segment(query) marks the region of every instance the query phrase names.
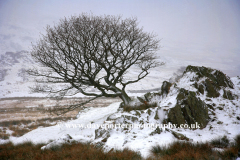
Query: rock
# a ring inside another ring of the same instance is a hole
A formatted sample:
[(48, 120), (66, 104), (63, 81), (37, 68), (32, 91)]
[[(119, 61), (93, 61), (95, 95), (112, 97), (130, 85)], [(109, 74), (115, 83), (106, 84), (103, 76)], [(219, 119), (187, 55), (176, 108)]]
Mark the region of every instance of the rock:
[(206, 104), (199, 98), (196, 97), (196, 93), (191, 91), (188, 91), (182, 88), (181, 88), (179, 93), (177, 97), (177, 103), (175, 107), (171, 108), (168, 114), (168, 121), (179, 126), (182, 124), (186, 124), (186, 122), (189, 126), (192, 124), (199, 123), (201, 128), (205, 128), (209, 120), (208, 112), (208, 108)]
[(215, 98), (220, 96), (219, 90), (222, 88), (224, 88), (228, 87), (233, 89), (233, 84), (229, 77), (222, 72), (218, 70), (216, 70), (202, 66), (202, 67), (193, 66), (189, 65), (186, 69), (184, 73), (184, 74), (187, 72), (195, 72), (198, 77), (195, 77), (195, 81), (199, 81), (200, 78), (207, 78), (200, 85), (194, 84), (194, 87), (198, 89), (198, 91), (202, 94), (204, 94), (204, 89), (206, 89), (208, 97)]
[(158, 126), (154, 131), (150, 133), (150, 136), (152, 136), (156, 134), (161, 134), (162, 130), (162, 128), (161, 130)]
[(186, 69), (184, 73), (191, 71), (191, 72), (195, 72), (198, 76), (199, 78), (206, 77), (212, 81), (218, 86), (228, 87), (233, 88), (233, 84), (229, 77), (222, 72), (218, 70), (216, 70), (202, 66), (202, 67), (193, 66), (189, 65)]
[(158, 120), (159, 118), (158, 114), (158, 110), (157, 110), (154, 117), (155, 120)]
[(149, 92), (145, 94), (144, 97), (147, 102), (151, 102), (149, 101), (154, 97), (162, 95), (159, 93), (153, 93)]
[[(204, 94), (204, 90), (208, 91), (207, 92), (207, 97), (215, 98), (220, 96), (219, 90), (222, 88), (224, 88), (228, 87), (233, 89), (233, 84), (229, 77), (224, 74), (223, 72), (202, 66), (202, 67), (193, 66), (189, 65), (186, 69), (184, 73), (184, 74), (187, 72), (195, 72), (197, 76), (194, 80), (199, 81), (200, 78), (206, 78), (205, 80), (198, 85), (196, 82), (194, 85), (194, 87), (198, 89), (198, 91), (202, 94)], [(225, 97), (233, 98), (234, 97), (227, 93), (226, 92)]]
[(202, 94), (204, 94), (204, 86), (202, 84), (198, 86), (198, 91)]
[(151, 101), (150, 100), (149, 95), (148, 97), (145, 93), (144, 97), (147, 102)]
[(149, 102), (144, 99), (140, 97), (137, 97), (137, 98), (141, 103), (146, 104), (148, 104), (146, 103)]
[(177, 104), (174, 108), (171, 108), (168, 114), (168, 121), (174, 124), (177, 124), (178, 128), (181, 124), (185, 124), (185, 119), (182, 112), (181, 107), (181, 106)]
[(109, 131), (105, 129), (99, 128), (100, 129), (96, 129), (95, 132), (95, 139), (102, 137), (104, 138), (108, 138), (110, 136)]
[(220, 96), (218, 95), (220, 95), (218, 91), (220, 88), (214, 85), (214, 83), (208, 79), (206, 79), (204, 83), (204, 84), (206, 87), (207, 93), (207, 97), (215, 98)]
[(187, 94), (188, 96), (188, 91), (183, 88), (182, 87), (179, 91), (179, 94), (177, 96), (177, 100), (179, 104), (182, 103), (183, 100), (186, 99)]
[(229, 90), (224, 90), (223, 98), (231, 100), (234, 100), (235, 99), (231, 91)]
[(184, 135), (180, 133), (176, 132), (172, 130), (170, 130), (166, 128), (166, 130), (172, 133), (174, 137), (180, 140), (184, 140), (189, 141), (190, 139)]
[(161, 93), (159, 94), (163, 95), (167, 95), (169, 92), (170, 88), (172, 85), (172, 83), (165, 81), (164, 81), (161, 87)]
[(183, 108), (182, 108), (185, 119), (189, 125), (193, 124), (197, 122), (200, 124), (201, 124), (202, 129), (203, 127), (204, 129), (208, 122), (208, 108), (204, 102), (199, 98), (196, 97), (194, 93), (193, 95), (194, 92), (190, 92), (188, 96), (187, 102)]

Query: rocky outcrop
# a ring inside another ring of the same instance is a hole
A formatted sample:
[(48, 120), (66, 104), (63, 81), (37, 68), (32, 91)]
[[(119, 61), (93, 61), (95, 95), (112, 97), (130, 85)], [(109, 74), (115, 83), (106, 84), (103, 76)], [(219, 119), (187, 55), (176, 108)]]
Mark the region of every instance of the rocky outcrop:
[(177, 96), (177, 102), (176, 106), (170, 109), (168, 116), (168, 121), (179, 126), (181, 125), (179, 124), (183, 124), (187, 123), (190, 127), (192, 123), (193, 124), (197, 124), (196, 123), (200, 124), (201, 129), (202, 128), (206, 127), (207, 124), (209, 120), (208, 112), (208, 108), (206, 104), (199, 98), (196, 97), (196, 93), (191, 91), (188, 91), (182, 88), (181, 87), (180, 91)]
[(177, 124), (178, 128), (181, 124), (185, 124), (185, 119), (183, 113), (181, 109), (181, 107), (178, 103), (174, 108), (171, 108), (168, 114), (168, 121), (174, 124)]
[[(120, 132), (126, 135), (123, 146), (130, 141), (137, 139), (137, 133), (140, 132), (154, 137), (169, 131), (176, 139), (188, 141), (193, 140), (180, 132), (182, 131), (174, 128), (177, 127), (182, 127), (186, 129), (196, 129), (199, 127), (203, 130), (209, 123), (209, 129), (212, 129), (211, 124), (213, 122), (219, 124), (224, 123), (220, 121), (216, 122), (218, 113), (215, 111), (222, 111), (226, 108), (220, 105), (229, 102), (225, 105), (229, 108), (238, 103), (238, 92), (232, 89), (235, 85), (236, 89), (238, 86), (233, 78), (233, 83), (230, 78), (220, 71), (204, 67), (188, 66), (179, 80), (174, 83), (164, 81), (159, 92), (146, 93), (143, 97), (137, 97), (136, 104), (134, 100), (134, 106), (129, 106), (130, 109), (121, 109), (115, 114), (108, 117), (105, 123), (120, 124), (124, 124), (124, 127), (113, 129), (108, 129), (100, 128), (95, 131), (95, 138), (99, 145), (104, 145), (108, 140), (112, 133)], [(151, 128), (151, 130), (146, 129), (142, 126), (153, 124), (159, 124), (158, 128)], [(134, 129), (128, 126), (134, 126), (135, 124), (141, 126)], [(172, 128), (163, 128), (164, 125), (175, 126)], [(239, 117), (235, 116), (238, 120)]]
[(228, 87), (233, 89), (233, 84), (229, 77), (222, 72), (218, 70), (216, 70), (202, 66), (202, 67), (193, 66), (189, 65), (184, 73), (191, 72), (195, 72), (197, 76), (195, 79), (195, 81), (199, 81), (201, 78), (205, 78), (205, 80), (200, 83), (202, 84), (197, 84), (196, 82), (195, 86), (201, 94), (204, 94), (204, 89), (205, 89), (207, 93), (207, 97), (214, 98), (219, 97), (220, 95), (219, 91), (221, 88), (225, 88)]

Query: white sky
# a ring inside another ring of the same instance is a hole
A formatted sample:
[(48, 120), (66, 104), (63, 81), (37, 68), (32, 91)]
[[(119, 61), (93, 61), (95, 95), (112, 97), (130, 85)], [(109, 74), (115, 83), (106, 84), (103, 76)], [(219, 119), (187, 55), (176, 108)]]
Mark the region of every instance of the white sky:
[(92, 13), (96, 15), (110, 14), (111, 15), (121, 15), (124, 17), (137, 17), (140, 23), (139, 26), (143, 26), (145, 31), (157, 33), (159, 39), (162, 39), (161, 44), (162, 48), (158, 52), (160, 56), (170, 56), (176, 59), (188, 61), (222, 70), (230, 76), (235, 76), (240, 75), (240, 24), (240, 0), (0, 0), (0, 54), (3, 54), (7, 51), (11, 51), (30, 50), (31, 42), (35, 42), (39, 38), (40, 32), (44, 34), (44, 28), (48, 24), (52, 25), (65, 16), (77, 15), (83, 12)]

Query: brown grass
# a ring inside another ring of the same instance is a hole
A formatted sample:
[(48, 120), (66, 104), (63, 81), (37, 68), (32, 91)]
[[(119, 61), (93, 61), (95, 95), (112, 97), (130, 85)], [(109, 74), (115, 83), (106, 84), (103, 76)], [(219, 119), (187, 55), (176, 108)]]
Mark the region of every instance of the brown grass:
[[(16, 98), (4, 98), (0, 99), (0, 121), (20, 120), (24, 119), (25, 120), (35, 120), (44, 118), (55, 117), (59, 117), (56, 115), (51, 115), (48, 111), (50, 106), (55, 106), (57, 102), (58, 101), (45, 98), (21, 97), (23, 98), (20, 97)], [(119, 98), (100, 98), (86, 105), (86, 107), (103, 107), (107, 106), (112, 103), (117, 102), (121, 101), (120, 100)], [(61, 101), (61, 105), (73, 104), (77, 103), (80, 100), (84, 100), (84, 98), (66, 98)], [(64, 115), (66, 117), (75, 117), (81, 109), (76, 109), (76, 110), (69, 112)]]
[[(67, 121), (75, 118), (69, 117), (55, 117), (53, 118), (44, 118), (36, 120), (18, 120), (4, 121), (0, 122), (0, 126), (5, 128), (3, 129), (5, 130), (0, 129), (0, 139), (9, 139), (9, 135), (10, 136), (18, 137), (23, 135), (30, 131), (35, 129), (41, 126), (44, 127), (52, 126), (56, 124), (58, 122)], [(14, 132), (11, 134), (6, 134), (6, 130), (8, 129)]]
[(164, 159), (168, 160), (177, 159), (187, 159), (185, 160), (192, 159), (209, 159), (210, 157), (214, 158), (215, 156), (212, 151), (210, 145), (206, 143), (207, 144), (195, 144), (188, 142), (182, 142), (178, 141), (171, 144), (167, 147), (156, 146), (152, 147), (151, 151), (155, 158), (158, 159)]
[(7, 128), (4, 127), (3, 129), (0, 129), (0, 139), (5, 139), (3, 140), (9, 139), (10, 134), (7, 134), (6, 132)]
[(101, 148), (97, 148), (93, 145), (89, 144), (77, 143), (76, 142), (70, 145), (68, 144), (64, 144), (63, 146), (53, 150), (42, 150), (40, 149), (42, 145), (43, 144), (35, 145), (31, 144), (33, 143), (28, 142), (26, 143), (14, 146), (12, 143), (8, 143), (3, 145), (0, 145), (0, 159), (3, 160), (18, 160), (22, 159), (35, 160), (43, 160), (41, 159), (48, 160), (53, 160), (58, 159), (58, 160), (62, 159), (67, 160), (74, 160), (78, 159), (83, 160), (89, 159), (90, 160), (138, 160), (142, 159), (142, 158), (139, 153), (132, 151), (128, 149), (112, 151), (105, 154)]
[(215, 147), (220, 148), (224, 148), (228, 147), (229, 143), (229, 138), (228, 140), (227, 136), (224, 135), (223, 137), (218, 137), (220, 138), (213, 139), (210, 141), (211, 145), (213, 145)]
[[(225, 144), (225, 148), (222, 148), (224, 146), (220, 146), (223, 150), (222, 152), (213, 150), (215, 146), (210, 143), (197, 143), (197, 144), (189, 142), (179, 141), (175, 142), (171, 144), (167, 147), (157, 145), (152, 147), (151, 151), (152, 155), (152, 156), (147, 159), (170, 160), (174, 159), (178, 160), (182, 159), (187, 160), (192, 160), (199, 159), (197, 160), (208, 159), (217, 160), (221, 159), (225, 160), (232, 159), (236, 158), (238, 156), (238, 152), (240, 149), (240, 135), (237, 135), (235, 139), (235, 143), (228, 147)], [(226, 136), (222, 138), (226, 140)]]
[[(0, 145), (0, 160), (18, 160), (22, 159), (35, 160), (56, 160), (54, 159), (61, 160), (59, 159), (73, 160), (78, 159), (83, 160), (87, 159), (92, 160), (140, 160), (144, 158), (139, 153), (129, 149), (119, 150), (113, 150), (113, 149), (108, 152), (104, 152), (102, 148), (97, 147), (89, 143), (82, 143), (74, 142), (71, 144), (64, 144), (60, 147), (53, 147), (50, 149), (41, 150), (42, 144), (35, 145), (30, 142), (27, 142), (22, 144), (16, 145), (11, 144), (13, 143), (8, 143)], [(169, 147), (154, 146), (152, 149), (153, 156), (146, 159), (151, 160), (163, 160), (161, 159), (172, 160), (174, 159), (179, 160), (195, 160), (210, 159), (215, 160), (224, 159), (232, 159), (237, 157), (237, 153), (239, 149), (239, 141), (236, 141), (232, 147), (226, 148), (223, 152), (219, 152), (212, 150), (212, 146), (208, 143), (203, 143), (195, 144), (188, 142), (178, 142), (180, 141), (172, 143)]]
[(143, 103), (141, 104), (136, 106), (132, 106), (128, 105), (123, 106), (123, 110), (127, 112), (129, 112), (133, 110), (145, 110), (149, 108), (153, 108), (157, 107), (157, 103)]

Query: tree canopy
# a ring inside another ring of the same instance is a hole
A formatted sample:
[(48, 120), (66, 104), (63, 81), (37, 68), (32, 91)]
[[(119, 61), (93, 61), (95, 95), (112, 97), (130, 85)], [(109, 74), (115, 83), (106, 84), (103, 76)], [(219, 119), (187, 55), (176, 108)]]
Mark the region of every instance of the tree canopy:
[[(149, 70), (161, 64), (156, 61), (155, 53), (159, 48), (159, 41), (154, 34), (145, 32), (144, 33), (143, 28), (138, 27), (138, 23), (136, 18), (128, 18), (124, 19), (120, 16), (112, 16), (108, 15), (102, 16), (97, 16), (85, 14), (80, 14), (82, 15), (61, 19), (60, 22), (52, 27), (47, 26), (46, 30), (46, 34), (42, 36), (32, 48), (31, 54), (34, 59), (45, 68), (41, 69), (38, 68), (29, 70), (29, 74), (36, 77), (37, 85), (31, 89), (35, 92), (47, 93), (52, 97), (60, 99), (66, 96), (72, 96), (79, 93), (91, 97), (88, 101), (62, 108), (61, 113), (69, 111), (79, 107), (99, 97), (120, 97), (126, 105), (131, 101), (125, 90), (127, 85), (138, 82), (149, 74)], [(126, 73), (133, 67), (138, 70), (138, 75), (129, 80)]]

